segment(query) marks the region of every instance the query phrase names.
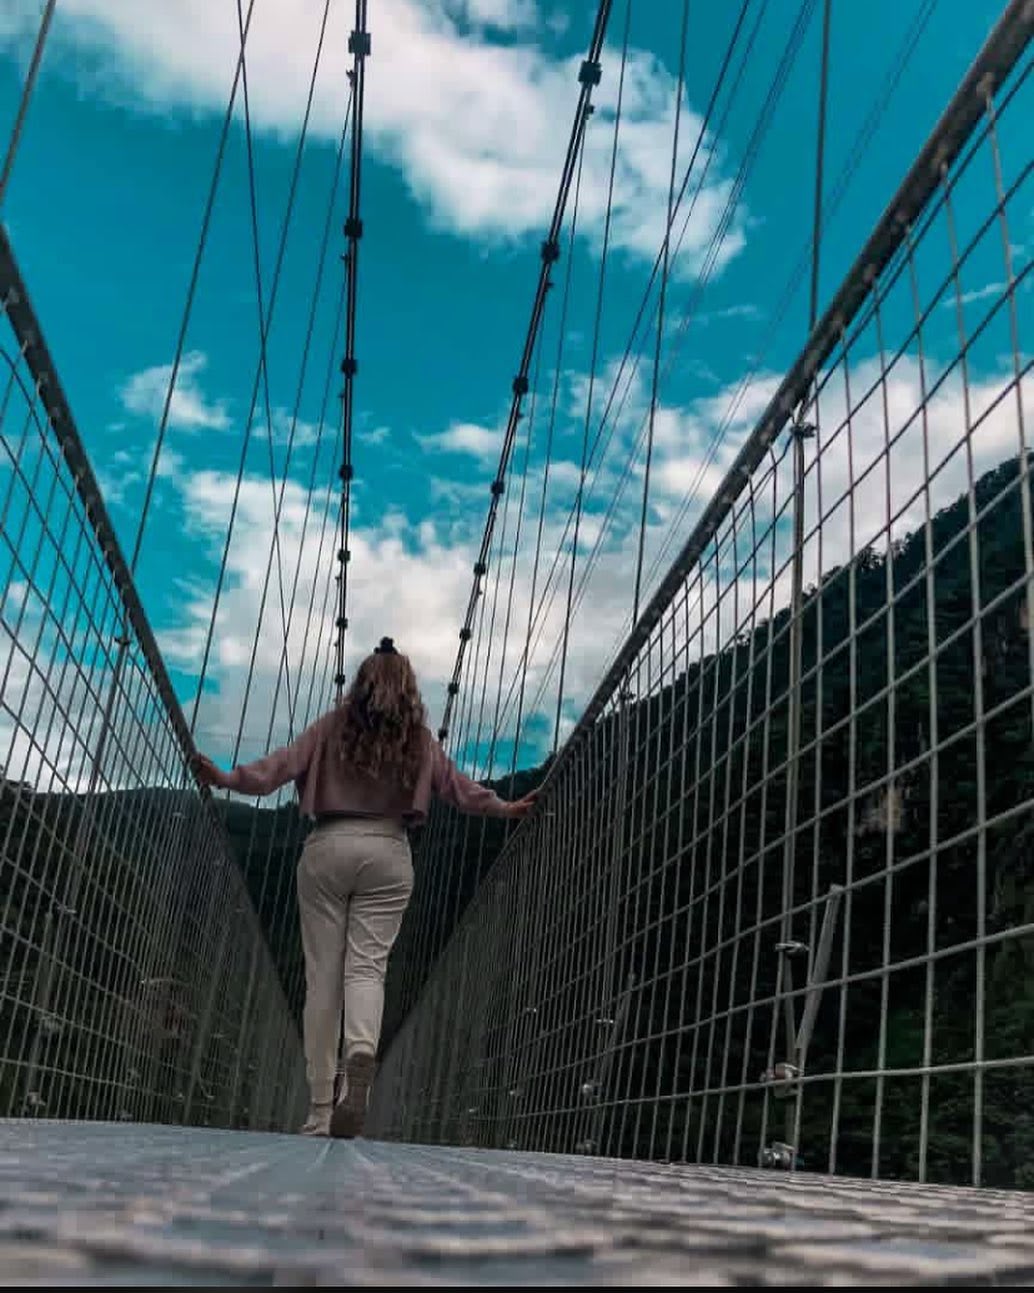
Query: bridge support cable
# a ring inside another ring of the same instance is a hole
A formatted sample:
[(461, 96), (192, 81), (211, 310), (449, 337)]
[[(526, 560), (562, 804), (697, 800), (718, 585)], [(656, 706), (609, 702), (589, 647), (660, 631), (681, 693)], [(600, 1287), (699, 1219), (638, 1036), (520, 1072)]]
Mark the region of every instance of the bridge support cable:
[[(1022, 344), (1031, 264), (1012, 236), (1032, 175), (1024, 126), (1034, 67), (1026, 56), (1034, 17), (1029, 5), (1009, 4), (837, 290), (819, 314), (817, 270), (832, 193), (817, 174), (818, 218), (811, 228), (813, 325), (658, 589), (652, 592), (576, 729), (547, 769), (539, 810), (509, 837), (387, 1050), (380, 1079), (403, 1119), (377, 1094), (377, 1134), (536, 1149), (902, 1175), (1013, 1182), (1007, 1111), (1029, 1095), (1034, 1059), (1015, 1041), (1015, 966), (1031, 930), (1014, 857), (1029, 833), (1034, 796), (1027, 768), (1012, 770), (1028, 743), (1034, 676), (1029, 614), (1034, 572), (1023, 515), (1026, 391), (1032, 371)], [(791, 637), (794, 553), (804, 551), (801, 656), (794, 670)], [(793, 439), (782, 434), (807, 412), (816, 425), (814, 451), (795, 472)], [(782, 1097), (791, 1133), (772, 1144), (772, 1111)], [(800, 732), (791, 744), (791, 673), (799, 691)], [(798, 842), (790, 903), (785, 902), (786, 850)], [(808, 972), (787, 978), (778, 963), (795, 955)], [(795, 756), (795, 806), (787, 805)]]
[(679, 137), (685, 79), (686, 46), (689, 15), (689, 0), (683, 1), (675, 111), (665, 232), (661, 250), (662, 260), (656, 314), (656, 327), (644, 469), (643, 494), (634, 583), (632, 618), (634, 622), (638, 615), (649, 504), (649, 494), (661, 351), (664, 330), (665, 308), (670, 268), (670, 248)]
[[(518, 758), (529, 663), (533, 612), (541, 558), (543, 532), (554, 437), (547, 430), (531, 577), (529, 586), (527, 623), (520, 658), (514, 674), (520, 677), (513, 743), (510, 760), (508, 797), (513, 797)], [(525, 490), (541, 380), (542, 332), (539, 332), (531, 394), (531, 409), (527, 426), (528, 437), (522, 480), (522, 499)], [(498, 709), (494, 722), (494, 731), (497, 737), (501, 734), (506, 710), (509, 706), (513, 683), (501, 714)], [(514, 566), (516, 570), (517, 553), (515, 549)]]
[(244, 47), (253, 13), (255, 0), (250, 1), (226, 110), (223, 119), (191, 272), (168, 384), (137, 525), (137, 531), (129, 564), (132, 574), (136, 573), (162, 455), (172, 402), (182, 361), (200, 273), (214, 209), (244, 61)]
[[(587, 472), (589, 464), (589, 441), (600, 348), (607, 263), (610, 246), (615, 180), (627, 67), (632, 10), (632, 0), (626, 0), (609, 174), (593, 328), (577, 491), (575, 500), (566, 606), (563, 625), (553, 744), (554, 756), (558, 748), (563, 705), (572, 612), (572, 603)], [(665, 238), (667, 243), (672, 221), (671, 198), (669, 193), (668, 223)], [(515, 741), (515, 753), (519, 744), (520, 722), (518, 717)], [(499, 721), (499, 706), (497, 701), (495, 720), (497, 728)]]
[[(541, 247), (541, 265), (536, 293), (518, 371), (513, 383), (513, 396), (496, 477), (491, 486), (491, 499), (478, 558), (478, 566), (486, 565), (490, 549), (499, 499), (505, 489), (506, 472), (529, 383), (529, 371), (537, 333), (540, 327), (553, 264), (559, 255), (559, 238), (586, 124), (592, 109), (592, 92), (601, 75), (600, 57), (613, 0), (600, 0), (588, 51), (579, 73), (580, 93), (548, 236)], [(480, 576), (476, 576), (469, 600), (452, 679), (457, 686), (461, 681), (463, 661), (471, 634), (480, 593)], [(446, 741), (456, 693), (450, 689), (446, 702), (441, 729)]]
[[(801, 1073), (801, 1058), (796, 1043), (796, 1008), (793, 990), (793, 953), (798, 946), (794, 938), (793, 915), (798, 837), (803, 653), (803, 582), (805, 507), (805, 441), (818, 435), (818, 425), (805, 421), (805, 407), (813, 402), (818, 423), (817, 389), (802, 400), (791, 427), (793, 473), (791, 581), (787, 737), (787, 772), (782, 881), (783, 915), (777, 957), (785, 1027), (785, 1072), (791, 1076)], [(823, 0), (818, 87), (817, 132), (814, 183), (812, 249), (807, 333), (812, 333), (817, 319), (822, 227), (823, 184), (832, 0)], [(785, 1106), (785, 1143), (795, 1148), (798, 1144), (803, 1090), (798, 1086), (795, 1099)], [(773, 1071), (779, 1021), (777, 1012), (773, 1015), (769, 1071)], [(815, 910), (813, 906), (811, 940), (803, 953), (810, 967), (815, 951)], [(821, 690), (817, 698), (816, 722), (821, 722)], [(821, 761), (816, 761), (816, 776), (821, 777)], [(821, 478), (818, 479), (819, 503), (821, 508)], [(821, 655), (821, 641), (815, 645)]]
[[(518, 760), (528, 676), (531, 658), (531, 642), (534, 611), (541, 564), (543, 537), (553, 455), (555, 425), (551, 419), (547, 429), (531, 576), (528, 597), (528, 614), (521, 653), (501, 716), (496, 722), (497, 731), (501, 732), (515, 687), (517, 688), (517, 704), (510, 772), (510, 792), (512, 796)], [(540, 382), (542, 342), (542, 332), (540, 332), (536, 355), (535, 372), (532, 391), (532, 409), (534, 414)]]
[[(814, 0), (803, 0), (732, 186), (697, 277), (693, 298), (683, 313), (678, 336), (684, 336), (698, 300), (714, 268), (718, 254), (738, 204), (739, 196), (767, 131), (803, 36)], [(629, 364), (636, 333), (646, 314), (648, 295), (662, 260), (660, 252), (611, 391), (590, 456), (590, 461), (606, 426), (608, 434), (587, 495), (592, 496), (605, 460), (606, 451), (620, 421), (643, 355), (645, 336), (633, 363)], [(635, 441), (626, 458), (617, 486), (613, 491), (593, 547), (584, 564), (575, 595), (572, 617), (580, 606), (609, 530), (632, 480), (633, 470), (644, 445), (649, 421), (644, 417)], [(693, 155), (700, 147), (731, 59), (745, 12), (743, 8), (727, 49)], [(748, 38), (717, 133), (721, 134), (760, 26), (760, 16)], [(545, 623), (544, 615), (553, 600), (552, 578), (559, 565), (559, 546), (536, 611), (538, 645)], [(713, 150), (708, 153), (675, 245), (677, 256), (713, 158)], [(534, 712), (555, 667), (560, 644), (556, 644), (531, 707)], [(624, 391), (615, 409), (615, 400), (626, 368)], [(667, 378), (675, 358), (669, 353), (663, 376)], [(692, 159), (681, 189), (685, 192), (692, 172)], [(656, 311), (649, 316), (648, 325), (653, 326)], [(564, 533), (565, 539), (572, 519), (569, 515)], [(710, 449), (712, 456), (718, 446), (717, 438)], [(631, 627), (630, 615), (624, 631)]]
[[(263, 311), (261, 271), (257, 253), (257, 217), (254, 182), (249, 182), (249, 198), (255, 254), (254, 267), (259, 314), (259, 355), (241, 439), (241, 449), (221, 560), (214, 592), (212, 608), (203, 651), (192, 714), (192, 729), (196, 722), (202, 698), (222, 596), (252, 435), (255, 412), (266, 372), (266, 346), (273, 319), (300, 173), (319, 64), (323, 49), (327, 13), (325, 9), (310, 80), (306, 111), (296, 153), (278, 245), (277, 258), (270, 286), (269, 310)], [(277, 497), (272, 440), (271, 416), (267, 421), (270, 455), (273, 510), (273, 532), (269, 565), (276, 559), (281, 593), (283, 583), (279, 541), (279, 520), (284, 488)], [(246, 20), (238, 0), (238, 13), (241, 44), (239, 71), (242, 85), (246, 85), (246, 40), (251, 7)], [(253, 164), (250, 114), (245, 115), (245, 140), (249, 165), (249, 178), (253, 181)], [(288, 706), (292, 713), (290, 721), (293, 727), (293, 705), (289, 682), (289, 667), (285, 665), (288, 678)], [(286, 641), (287, 612), (281, 596), (282, 627)], [(256, 633), (262, 631), (260, 618)], [(265, 583), (268, 592), (268, 574)]]
[(354, 381), (357, 370), (355, 350), (359, 244), (364, 231), (360, 212), (363, 111), (365, 79), (365, 61), (371, 50), (371, 42), (367, 27), (367, 0), (356, 0), (355, 25), (349, 39), (349, 51), (354, 55), (351, 77), (354, 106), (351, 141), (349, 214), (344, 229), (348, 247), (345, 259), (347, 294), (345, 333), (345, 352), (341, 367), (344, 380), (342, 398), (343, 455), (339, 471), (341, 487), (340, 541), (338, 555), (339, 594), (337, 620), (335, 688), (338, 701), (343, 697), (345, 681), (344, 665), (345, 637), (348, 628), (347, 607), (348, 572), (351, 555), (349, 549), (352, 474), (352, 441)]
[[(656, 308), (647, 316), (647, 307), (662, 261), (662, 250), (658, 253), (588, 455), (588, 464), (594, 464), (592, 481), (583, 495), (583, 502), (594, 495), (611, 441), (619, 424), (646, 346), (645, 332), (634, 362), (628, 363), (641, 326), (654, 327)], [(572, 608), (572, 618), (579, 607), (606, 536), (632, 477), (633, 467), (642, 450), (647, 427), (646, 419), (626, 460), (618, 485), (611, 495), (603, 523), (581, 575)], [(724, 84), (750, 0), (744, 0), (732, 34), (674, 207), (677, 213), (690, 183), (697, 155), (710, 124), (719, 92)], [(546, 614), (556, 594), (553, 583), (576, 508), (568, 516), (539, 600), (532, 610), (536, 647), (541, 638)], [(705, 258), (705, 270), (709, 272), (737, 203), (753, 149), (749, 148)], [(761, 12), (748, 38), (730, 92), (728, 105), (716, 129), (721, 134), (760, 27)], [(675, 246), (674, 257), (679, 253), (714, 155), (711, 150), (700, 173)], [(771, 106), (778, 87), (785, 79), (785, 69), (799, 39), (801, 18), (812, 0), (805, 0), (782, 61), (775, 85), (768, 98)], [(548, 666), (532, 707), (536, 707), (553, 672), (559, 643)], [(769, 114), (761, 113), (755, 137), (759, 138)], [(683, 316), (680, 332), (684, 333), (690, 314), (688, 310)], [(514, 686), (512, 682), (503, 718), (512, 699)], [(623, 380), (624, 392), (614, 406)], [(698, 278), (698, 292), (707, 276)], [(669, 373), (672, 361), (670, 356), (664, 372)]]
[(14, 164), (17, 155), (29, 108), (37, 82), (44, 52), (56, 5), (56, 0), (45, 0), (45, 4), (31, 55), (11, 132), (0, 171), (0, 210), (2, 210)]
[[(836, 209), (857, 166), (866, 141), (871, 138), (877, 123), (929, 19), (932, 6), (927, 2), (919, 10), (898, 54), (880, 97), (859, 132), (849, 158), (827, 203), (823, 218), (828, 218)], [(720, 421), (694, 483), (687, 492), (677, 514), (652, 562), (648, 583), (652, 585), (670, 552), (672, 545), (691, 504), (697, 498), (699, 487), (730, 427), (751, 382), (760, 370), (760, 357), (745, 374)], [(755, 132), (746, 152), (734, 185), (734, 193), (727, 204), (720, 223), (720, 231), (724, 231), (736, 205), (734, 198), (740, 192), (784, 84), (792, 60), (813, 7), (812, 0), (804, 0), (763, 109), (759, 114)], [(608, 422), (610, 427), (603, 452), (606, 453), (615, 424), (619, 422), (631, 385), (632, 378), (642, 356), (642, 348), (632, 367), (616, 412), (612, 412), (622, 372), (628, 363), (635, 335), (642, 320), (648, 297), (644, 299), (609, 399), (597, 437), (597, 442)], [(574, 610), (579, 607), (588, 585), (588, 577), (597, 561), (604, 536), (630, 480), (634, 456), (640, 452), (645, 430), (645, 421), (633, 454), (629, 458), (617, 490), (611, 498), (606, 517), (575, 597)], [(666, 361), (664, 376), (668, 376), (685, 340), (698, 298), (709, 277), (720, 240), (716, 233), (705, 261), (705, 268), (698, 277), (693, 299), (683, 313)], [(766, 353), (794, 291), (807, 273), (808, 255), (791, 275), (777, 311), (777, 318), (769, 328), (767, 338), (760, 349), (761, 357)], [(747, 42), (739, 73), (735, 79), (730, 106), (758, 30), (761, 12)], [(711, 158), (710, 153), (695, 190), (694, 201), (701, 189)], [(692, 206), (686, 216), (676, 248), (680, 247), (692, 212)], [(715, 130), (719, 137), (723, 134), (728, 108)], [(627, 632), (631, 627), (630, 617), (621, 632)], [(536, 623), (544, 610), (541, 605), (536, 613)], [(546, 671), (547, 678), (554, 667), (552, 661)], [(660, 262), (660, 256), (655, 265), (655, 275)], [(595, 486), (595, 478), (589, 492), (590, 496)], [(683, 192), (689, 180), (683, 180)]]
[[(342, 292), (332, 329), (330, 351), (316, 431), (316, 438), (296, 561), (292, 579), (289, 611), (266, 736), (266, 749), (272, 743), (280, 688), (288, 663), (288, 643), (293, 623), (311, 512), (321, 465), (320, 454), (327, 425), (327, 411), (344, 317), (344, 296)], [(342, 168), (345, 144), (351, 120), (351, 100), (350, 96), (332, 175), (326, 217), (321, 241), (291, 418), (288, 453), (293, 445), (300, 417), (313, 342), (335, 210), (335, 200)], [(305, 661), (313, 607), (311, 598), (305, 625), (299, 670), (300, 675)], [(311, 720), (311, 685), (309, 700), (304, 707), (298, 727), (303, 730)], [(287, 478), (286, 462), (279, 497), (281, 507)], [(249, 684), (258, 642), (257, 630), (249, 672)], [(322, 568), (322, 536), (316, 569)], [(301, 677), (296, 702), (300, 703)]]
[[(535, 369), (531, 384), (529, 413), (526, 420), (523, 461), (519, 472), (520, 492), (517, 507), (517, 518), (510, 567), (505, 620), (503, 632), (503, 654), (496, 680), (496, 689), (487, 768), (487, 776), (491, 779), (494, 775), (500, 737), (500, 714), (502, 699), (502, 686), (506, 668), (506, 658), (513, 621), (518, 563), (521, 550), (521, 540), (528, 501), (528, 481), (534, 435), (535, 419), (540, 379), (541, 349), (541, 343), (536, 349)], [(518, 743), (515, 739), (510, 762), (511, 787), (516, 765)]]
[[(268, 314), (265, 307), (261, 256), (258, 206), (246, 52), (242, 58), (241, 77), (252, 255), (258, 330), (259, 352), (256, 370), (256, 383), (248, 413), (249, 436), (260, 388), (262, 398), (269, 459), (269, 474), (273, 508), (271, 549), (259, 605), (252, 657), (249, 666), (236, 746), (233, 757), (235, 763), (245, 724), (258, 641), (264, 616), (271, 568), (275, 560), (282, 629), (286, 646), (288, 637), (279, 523), (281, 506), (293, 447), (293, 433), (287, 448), (280, 492), (278, 498), (269, 382), (267, 341), (279, 282), (279, 269), (284, 254), (311, 107), (326, 28), (330, 0), (326, 0), (309, 89), (308, 103), (296, 153), (294, 173), (283, 220), (276, 268), (274, 274)], [(285, 659), (285, 684), (288, 714), (288, 737), (293, 738), (294, 720), (289, 661)], [(237, 18), (242, 51), (244, 47), (244, 26), (242, 0), (237, 0)]]
[[(272, 565), (275, 559), (284, 648), (282, 654), (283, 677), (288, 715), (288, 741), (295, 735), (295, 698), (292, 694), (288, 646), (290, 618), (285, 600), (283, 565), (280, 542), (280, 519), (297, 432), (298, 403), (292, 418), (278, 491), (268, 361), (268, 339), (273, 317), (308, 132), (316, 84), (324, 47), (330, 7), (329, 0), (325, 1), (282, 224), (267, 311), (264, 303), (254, 151), (246, 57), (241, 64), (245, 138), (254, 272), (258, 318), (259, 356), (248, 419), (251, 426), (259, 381), (261, 385), (269, 458), (269, 469), (273, 508), (272, 538), (260, 600), (233, 758), (236, 763), (244, 730), (267, 599)], [(329, 226), (336, 194), (336, 184), (331, 190), (323, 242), (320, 248), (316, 290), (310, 314), (309, 333), (304, 344), (298, 394), (300, 400), (313, 322), (329, 237)], [(238, 21), (243, 43), (243, 11), (238, 0)], [(345, 131), (352, 106), (350, 100), (345, 109)]]

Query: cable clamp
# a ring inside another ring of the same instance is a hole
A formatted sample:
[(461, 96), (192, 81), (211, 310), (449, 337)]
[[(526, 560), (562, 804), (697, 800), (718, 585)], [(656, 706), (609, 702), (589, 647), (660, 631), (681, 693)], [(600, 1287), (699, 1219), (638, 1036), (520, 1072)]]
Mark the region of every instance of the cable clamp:
[(586, 60), (582, 62), (579, 72), (578, 79), (581, 84), (589, 86), (594, 86), (600, 83), (602, 73), (600, 61), (592, 60)]
[(348, 52), (359, 58), (363, 58), (371, 54), (371, 37), (369, 32), (355, 30), (350, 33), (348, 41)]

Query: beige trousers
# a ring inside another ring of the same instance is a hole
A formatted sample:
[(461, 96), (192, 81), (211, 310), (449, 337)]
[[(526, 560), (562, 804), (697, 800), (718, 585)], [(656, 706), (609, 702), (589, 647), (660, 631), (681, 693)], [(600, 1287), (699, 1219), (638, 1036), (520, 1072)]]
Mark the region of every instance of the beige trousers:
[(308, 837), (296, 870), (301, 932), (306, 970), (306, 995), (303, 1020), (307, 1075), (313, 1105), (332, 1102), (339, 1055), (376, 1054), (381, 1029), (387, 962), (412, 890), (413, 874), (409, 842), (402, 824), (386, 819), (345, 819), (316, 828)]

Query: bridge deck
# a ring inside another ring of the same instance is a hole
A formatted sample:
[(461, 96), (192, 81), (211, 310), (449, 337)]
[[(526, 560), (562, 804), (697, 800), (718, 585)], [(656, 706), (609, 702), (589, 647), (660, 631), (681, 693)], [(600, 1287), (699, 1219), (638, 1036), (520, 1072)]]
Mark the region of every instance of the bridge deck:
[(1026, 1284), (1034, 1275), (1034, 1196), (904, 1186), (802, 1176), (372, 1143), (321, 1143), (295, 1137), (137, 1126), (0, 1122), (0, 1282), (7, 1284), (403, 1285), (615, 1284), (693, 1286), (828, 1284)]

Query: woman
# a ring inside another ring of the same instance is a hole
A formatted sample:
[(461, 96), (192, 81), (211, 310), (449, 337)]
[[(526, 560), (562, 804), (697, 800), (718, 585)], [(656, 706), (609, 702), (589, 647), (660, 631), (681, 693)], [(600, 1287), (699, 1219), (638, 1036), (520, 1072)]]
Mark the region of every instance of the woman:
[[(509, 803), (460, 773), (425, 727), (425, 710), (410, 661), (387, 639), (362, 663), (344, 701), (303, 732), (293, 744), (225, 774), (201, 754), (194, 765), (201, 782), (250, 795), (267, 795), (292, 780), (296, 783), (302, 813), (317, 819), (304, 847), (296, 875), (306, 974), (306, 995), (303, 1024), (310, 1109), (302, 1134), (352, 1138), (363, 1129), (381, 1026), (387, 961), (412, 890), (413, 874), (407, 828), (424, 821), (432, 794), (470, 814), (517, 818), (531, 810), (533, 796)], [(342, 1032), (345, 1063), (343, 1094), (335, 1106), (334, 1087)]]

